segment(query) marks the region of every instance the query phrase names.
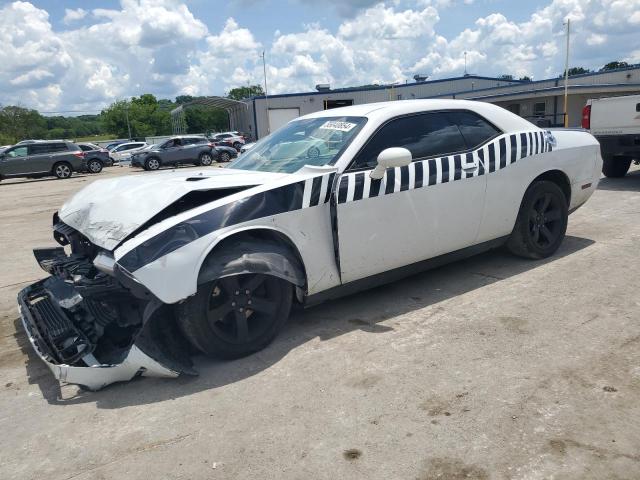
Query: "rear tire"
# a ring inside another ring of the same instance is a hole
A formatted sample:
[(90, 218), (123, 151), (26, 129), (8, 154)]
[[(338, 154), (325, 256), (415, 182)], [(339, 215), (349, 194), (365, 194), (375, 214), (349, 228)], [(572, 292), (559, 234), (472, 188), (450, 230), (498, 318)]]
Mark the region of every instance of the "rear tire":
[(630, 167), (632, 161), (631, 157), (621, 156), (612, 156), (603, 158), (603, 164), (602, 171), (605, 176), (609, 178), (617, 178), (624, 177), (627, 173)]
[(561, 188), (555, 183), (543, 180), (533, 183), (526, 191), (518, 214), (515, 226), (506, 246), (513, 254), (530, 259), (541, 259), (549, 257), (555, 253), (563, 241), (566, 231), (568, 220), (568, 209), (567, 200)]
[(222, 278), (200, 285), (196, 294), (177, 306), (177, 322), (186, 339), (196, 348), (206, 355), (226, 359), (238, 358), (249, 355), (265, 348), (276, 336), (288, 318), (293, 300), (293, 289), (290, 283), (277, 277), (261, 274), (241, 274)]
[(71, 177), (73, 171), (71, 165), (65, 162), (60, 162), (55, 164), (52, 170), (53, 174), (59, 179), (65, 179)]

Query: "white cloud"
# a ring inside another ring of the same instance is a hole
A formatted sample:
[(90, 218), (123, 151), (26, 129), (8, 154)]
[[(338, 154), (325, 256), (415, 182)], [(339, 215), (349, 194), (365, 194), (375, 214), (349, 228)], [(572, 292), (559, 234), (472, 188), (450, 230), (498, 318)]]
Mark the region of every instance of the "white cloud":
[(65, 14), (62, 21), (66, 24), (70, 24), (71, 23), (85, 18), (88, 12), (82, 8), (71, 9), (65, 8)]
[(611, 60), (640, 61), (637, 33), (640, 22), (640, 0), (551, 0), (523, 21), (517, 21), (499, 12), (486, 15), (447, 38), (438, 31), (439, 19), (454, 5), (471, 4), (472, 0), (389, 0), (385, 2), (370, 0), (328, 0), (344, 17), (337, 27), (330, 29), (321, 23), (308, 24), (296, 31), (277, 30), (264, 44), (239, 19), (225, 18), (223, 27), (214, 33), (180, 0), (121, 0), (118, 9), (65, 9), (63, 30), (54, 30), (47, 11), (22, 0), (0, 6), (0, 103), (19, 103), (44, 110), (98, 109), (119, 98), (150, 92), (160, 97), (173, 97), (178, 94), (209, 95), (221, 94), (238, 85), (263, 83), (261, 52), (266, 51), (270, 93), (310, 90), (318, 83), (329, 83), (334, 87), (405, 81), (418, 72), (434, 78), (458, 75), (464, 72), (464, 54), (466, 50), (468, 72), (485, 75), (513, 74), (533, 76), (537, 79), (561, 73), (564, 61), (564, 20), (572, 19), (571, 65), (596, 68)]

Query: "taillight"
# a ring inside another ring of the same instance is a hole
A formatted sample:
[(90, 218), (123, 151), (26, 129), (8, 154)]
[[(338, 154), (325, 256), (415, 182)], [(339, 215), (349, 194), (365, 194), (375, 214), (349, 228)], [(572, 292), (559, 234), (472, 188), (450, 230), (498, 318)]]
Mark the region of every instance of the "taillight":
[(211, 148), (214, 148), (215, 146), (215, 144), (211, 143), (210, 143), (207, 145)]
[(590, 129), (590, 121), (591, 109), (591, 105), (587, 105), (583, 108), (582, 115), (582, 120), (581, 122), (582, 128), (586, 129)]
[(85, 154), (86, 155), (84, 151), (79, 151), (81, 152), (74, 152), (73, 155), (79, 158), (85, 158)]

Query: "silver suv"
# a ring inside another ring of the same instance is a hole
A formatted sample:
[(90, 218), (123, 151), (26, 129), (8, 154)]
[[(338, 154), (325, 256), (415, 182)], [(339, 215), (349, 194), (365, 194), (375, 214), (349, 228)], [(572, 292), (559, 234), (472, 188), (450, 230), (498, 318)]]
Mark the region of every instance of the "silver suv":
[(0, 179), (16, 177), (28, 177), (32, 178), (46, 176), (55, 176), (60, 179), (69, 178), (73, 172), (89, 172), (85, 154), (77, 144), (65, 141), (36, 141), (32, 143), (15, 145), (6, 149), (0, 155)]
[(163, 166), (176, 166), (180, 164), (192, 164), (204, 166), (210, 166), (218, 157), (218, 153), (215, 149), (213, 144), (206, 137), (198, 136), (175, 136), (159, 144), (152, 145), (131, 154), (131, 167), (137, 166), (148, 170), (156, 170)]

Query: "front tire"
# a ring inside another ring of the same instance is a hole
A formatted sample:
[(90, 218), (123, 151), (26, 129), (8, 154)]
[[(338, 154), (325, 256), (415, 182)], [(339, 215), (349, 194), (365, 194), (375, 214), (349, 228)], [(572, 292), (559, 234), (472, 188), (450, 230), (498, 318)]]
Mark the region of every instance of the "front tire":
[(53, 168), (53, 174), (59, 179), (66, 179), (72, 176), (72, 168), (69, 163), (64, 162), (60, 162), (55, 164)]
[(630, 167), (632, 161), (631, 157), (621, 156), (611, 156), (603, 158), (603, 164), (602, 171), (605, 176), (609, 178), (617, 178), (624, 177), (627, 173)]
[(565, 236), (568, 220), (568, 209), (567, 200), (563, 192), (557, 184), (549, 181), (537, 181), (528, 188), (525, 194), (519, 211), (514, 229), (507, 243), (507, 247), (513, 254), (530, 259), (541, 259), (549, 257), (557, 251)]
[(290, 283), (272, 275), (258, 274), (241, 274), (226, 277), (200, 285), (196, 294), (177, 306), (177, 314), (178, 324), (185, 337), (192, 345), (205, 354), (214, 357), (226, 359), (240, 358), (256, 352), (264, 348), (273, 340), (288, 318), (293, 300), (293, 289)]
[(103, 168), (103, 164), (100, 160), (92, 159), (94, 160), (90, 160), (87, 166), (89, 172), (93, 174), (97, 174), (101, 172)]
[(200, 155), (199, 160), (199, 165), (202, 166), (210, 166), (213, 162), (213, 157), (208, 153), (204, 153)]
[(220, 153), (220, 161), (224, 163), (229, 162), (231, 158), (230, 154), (227, 152), (224, 151)]
[(145, 169), (150, 171), (154, 171), (159, 169), (160, 167), (160, 163), (158, 159), (154, 157), (150, 158), (145, 161)]

